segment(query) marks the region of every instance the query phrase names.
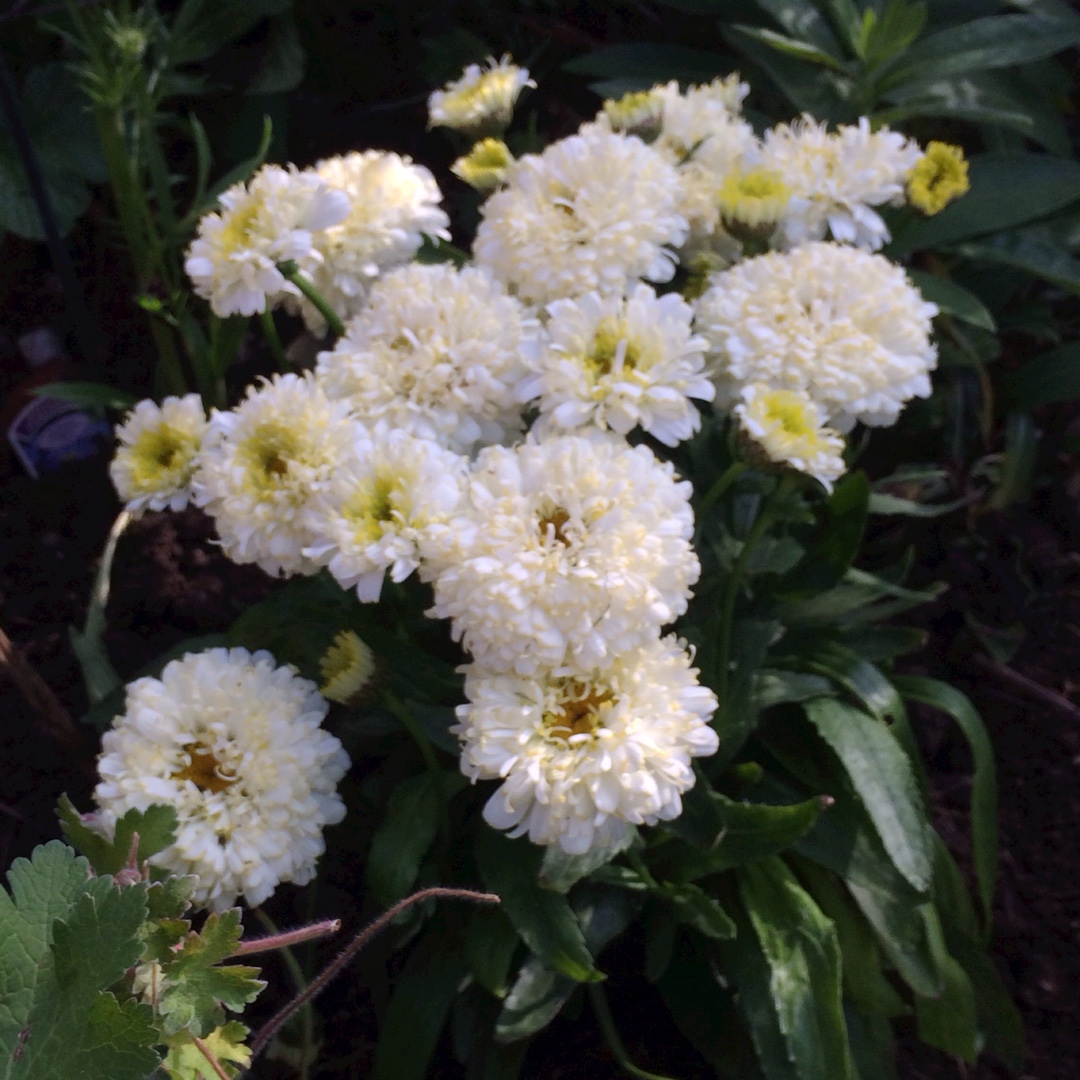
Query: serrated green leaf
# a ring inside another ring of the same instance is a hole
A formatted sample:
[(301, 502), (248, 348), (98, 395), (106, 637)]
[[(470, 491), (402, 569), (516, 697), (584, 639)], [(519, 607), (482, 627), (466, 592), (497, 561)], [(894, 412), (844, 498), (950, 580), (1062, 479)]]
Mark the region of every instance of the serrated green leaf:
[(176, 808), (154, 803), (144, 811), (130, 809), (116, 824), (113, 839), (109, 840), (94, 828), (86, 824), (66, 795), (62, 795), (57, 809), (63, 833), (70, 843), (86, 856), (97, 873), (107, 875), (114, 875), (127, 866), (133, 838), (137, 832), (139, 838), (136, 860), (136, 867), (171, 844), (175, 838), (177, 822)]
[(179, 919), (191, 906), (191, 899), (197, 885), (197, 878), (189, 875), (170, 875), (163, 880), (149, 883), (147, 891), (148, 916), (150, 920)]
[(759, 709), (763, 710), (783, 703), (796, 703), (831, 693), (832, 682), (823, 676), (802, 672), (773, 669), (764, 669), (759, 671), (755, 687), (755, 700)]
[(973, 1064), (979, 1053), (978, 1040), (979, 1030), (974, 990), (970, 980), (960, 963), (950, 955), (945, 943), (943, 931), (936, 910), (928, 904), (922, 911), (928, 927), (928, 937), (934, 950), (938, 967), (944, 977), (944, 987), (941, 996), (931, 999), (917, 995), (915, 1000), (918, 1034), (924, 1042)]
[(992, 744), (981, 718), (968, 698), (955, 688), (936, 680), (918, 676), (897, 676), (894, 681), (898, 689), (905, 698), (945, 712), (956, 721), (971, 748), (974, 761), (971, 802), (972, 840), (973, 858), (985, 923), (988, 929), (992, 916), (992, 906), (997, 870), (997, 791), (996, 768)]
[(674, 884), (665, 882), (662, 893), (672, 906), (678, 920), (694, 928), (707, 937), (718, 940), (727, 940), (735, 936), (736, 930), (735, 924), (716, 899), (709, 895), (700, 887), (690, 883)]
[(477, 833), (476, 856), (481, 876), (487, 888), (501, 897), (502, 907), (531, 950), (558, 971), (576, 981), (589, 982), (603, 978), (594, 965), (579, 924), (565, 896), (539, 886), (538, 879), (543, 857), (543, 849), (522, 839), (511, 840), (483, 824)]
[(953, 281), (934, 274), (907, 269), (907, 275), (927, 300), (937, 305), (941, 313), (946, 314), (991, 332), (997, 331), (993, 315), (978, 297)]
[(145, 884), (119, 888), (108, 878), (89, 878), (89, 864), (56, 840), (35, 850), (30, 860), (17, 859), (8, 874), (11, 895), (0, 889), (0, 1062), (2, 1080), (54, 1080), (74, 1076), (87, 1080), (144, 1080), (160, 1060), (153, 1049), (157, 1036), (150, 1007), (130, 1000), (121, 1005), (108, 990), (138, 958), (141, 948), (138, 935), (146, 914)]
[[(194, 1043), (191, 1034), (185, 1031), (167, 1038), (168, 1053), (162, 1067), (171, 1080), (221, 1080), (204, 1054)], [(238, 1021), (230, 1021), (208, 1034), (203, 1041), (230, 1077), (238, 1076), (240, 1071), (250, 1065), (251, 1055), (245, 1041), (250, 1029)]]
[(920, 249), (938, 247), (1009, 229), (1046, 216), (1080, 199), (1080, 162), (1039, 153), (988, 153), (972, 156), (969, 162), (970, 190), (935, 216), (911, 220), (906, 226), (897, 229), (895, 239), (885, 251), (890, 257), (900, 260)]
[(266, 984), (256, 978), (260, 969), (241, 965), (218, 966), (235, 953), (242, 932), (238, 908), (220, 914), (210, 913), (200, 933), (188, 933), (180, 949), (161, 961), (166, 985), (158, 1005), (164, 1032), (170, 1036), (185, 1028), (201, 1038), (224, 1022), (223, 1006), (238, 1011), (257, 996)]
[(444, 928), (437, 920), (413, 949), (395, 985), (381, 1030), (372, 1071), (372, 1080), (423, 1080), (453, 1000), (467, 971), (464, 959)]
[(389, 907), (405, 896), (414, 885), (421, 864), (436, 836), (445, 808), (443, 801), (465, 786), (466, 780), (461, 774), (442, 771), (437, 778), (429, 772), (409, 777), (396, 785), (387, 803), (385, 815), (374, 835), (367, 862), (366, 883), (376, 902), (383, 907)]
[(856, 1080), (841, 1003), (841, 954), (834, 927), (779, 859), (772, 858), (748, 865), (738, 871), (740, 893), (769, 970), (769, 988), (778, 1024), (786, 1045), (788, 1056), (802, 1080)]
[(904, 751), (884, 723), (836, 699), (821, 698), (805, 702), (804, 709), (821, 736), (837, 754), (894, 864), (916, 890), (928, 890), (932, 879), (932, 847), (929, 823), (910, 763)]

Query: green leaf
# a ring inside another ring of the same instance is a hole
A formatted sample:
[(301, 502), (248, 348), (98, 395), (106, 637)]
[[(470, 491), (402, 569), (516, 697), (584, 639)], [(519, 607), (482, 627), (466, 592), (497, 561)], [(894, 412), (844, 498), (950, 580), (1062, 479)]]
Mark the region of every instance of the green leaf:
[(996, 327), (993, 316), (980, 299), (963, 287), (948, 279), (934, 274), (909, 269), (906, 274), (919, 290), (925, 299), (937, 305), (941, 313), (951, 316), (991, 332), (996, 332)]
[(1030, 409), (1041, 405), (1073, 400), (1080, 397), (1080, 342), (1072, 342), (1027, 361), (1020, 369), (1004, 378), (1001, 385), (1001, 397), (1011, 406), (1018, 409)]
[(268, 31), (266, 49), (259, 67), (245, 91), (248, 95), (282, 93), (296, 89), (302, 81), (305, 73), (305, 54), (300, 38), (294, 12), (287, 8), (284, 13), (271, 18)]
[(291, 8), (293, 0), (246, 0), (242, 3), (219, 3), (214, 0), (185, 0), (171, 23), (168, 49), (169, 57), (173, 64), (180, 65), (203, 60), (217, 52), (226, 44), (243, 36), (265, 18), (283, 14)]
[(801, 1080), (856, 1080), (841, 1003), (841, 954), (834, 927), (779, 859), (770, 859), (747, 865), (738, 872), (740, 894), (769, 970), (769, 993), (788, 1056)]
[(904, 751), (882, 721), (835, 699), (822, 698), (806, 702), (804, 706), (807, 715), (822, 737), (836, 752), (894, 864), (915, 889), (925, 892), (931, 884), (933, 859), (930, 827), (910, 763)]
[(978, 1023), (975, 996), (971, 982), (960, 963), (949, 954), (936, 910), (928, 904), (923, 910), (928, 927), (928, 936), (936, 955), (938, 967), (944, 976), (944, 988), (941, 995), (931, 999), (917, 995), (915, 1000), (918, 1035), (924, 1041), (973, 1065), (978, 1055)]
[[(496, 1021), (495, 1035), (498, 1042), (507, 1043), (522, 1039), (540, 1030), (550, 1022), (577, 988), (578, 982), (565, 976), (537, 957), (531, 957), (525, 961)], [(574, 896), (573, 909), (582, 929), (585, 943), (591, 954), (598, 955), (608, 943), (621, 934), (631, 922), (641, 906), (641, 898), (619, 890), (589, 884)]]
[(437, 778), (428, 771), (408, 778), (396, 784), (387, 804), (385, 816), (374, 834), (367, 862), (366, 881), (369, 890), (379, 906), (388, 908), (408, 894), (414, 884), (422, 862), (437, 834), (440, 822), (446, 811), (444, 801), (465, 786), (466, 780), (461, 774), (442, 771)]
[(825, 19), (816, 5), (799, 0), (757, 0), (757, 6), (772, 18), (792, 37), (810, 42), (839, 59), (842, 55), (840, 45)]
[(254, 977), (260, 972), (257, 968), (239, 965), (219, 966), (235, 953), (242, 932), (239, 909), (232, 909), (220, 914), (210, 913), (200, 933), (186, 934), (179, 950), (168, 949), (152, 957), (162, 964), (165, 988), (157, 1007), (167, 1035), (186, 1029), (198, 1036), (206, 1035), (224, 1022), (223, 1007), (238, 1011), (257, 996), (266, 984)]
[(982, 720), (968, 698), (958, 690), (938, 680), (917, 676), (895, 676), (894, 683), (905, 698), (945, 712), (957, 722), (971, 749), (974, 762), (971, 803), (972, 839), (973, 862), (986, 926), (990, 925), (997, 869), (997, 792), (996, 767), (992, 744)]
[(411, 953), (395, 985), (381, 1030), (372, 1071), (373, 1080), (424, 1080), (452, 1003), (467, 972), (464, 960), (446, 932), (446, 927), (436, 922)]
[(671, 79), (693, 82), (707, 82), (730, 71), (730, 62), (716, 52), (677, 45), (646, 42), (629, 43), (608, 45), (574, 58), (563, 64), (563, 70), (573, 74), (606, 77), (630, 77), (651, 82), (665, 82)]
[(674, 882), (686, 882), (778, 853), (788, 848), (813, 827), (821, 811), (821, 801), (815, 798), (790, 805), (756, 804), (732, 800), (717, 792), (709, 792), (706, 805), (695, 814), (687, 814), (666, 825), (682, 839), (662, 845), (655, 850), (660, 875)]
[(500, 999), (508, 994), (510, 968), (513, 957), (520, 943), (518, 932), (504, 913), (497, 907), (477, 906), (471, 914), (464, 941), (464, 952), (474, 979), (489, 992)]
[[(182, 1032), (165, 1039), (169, 1049), (162, 1067), (172, 1080), (218, 1080), (220, 1075), (195, 1043), (189, 1032)], [(249, 1067), (251, 1058), (250, 1051), (244, 1043), (250, 1030), (239, 1021), (229, 1021), (206, 1036), (204, 1043), (231, 1078), (238, 1075), (241, 1067)]]
[(776, 51), (790, 57), (846, 74), (845, 65), (837, 58), (815, 45), (763, 28), (742, 25), (738, 25), (731, 28), (744, 36), (762, 43)]
[(830, 680), (822, 676), (800, 672), (775, 669), (762, 669), (758, 674), (755, 690), (755, 698), (758, 708), (762, 710), (784, 703), (796, 703), (831, 693), (832, 685)]
[(50, 398), (70, 402), (77, 405), (98, 408), (106, 408), (118, 411), (127, 411), (135, 406), (139, 399), (127, 392), (103, 383), (85, 382), (55, 382), (35, 388), (30, 391), (34, 396)]
[(905, 715), (901, 697), (893, 683), (889, 681), (879, 669), (850, 649), (834, 641), (825, 641), (802, 655), (792, 660), (832, 679), (859, 699), (868, 711), (880, 720), (889, 722)]
[(615, 844), (608, 847), (596, 846), (583, 855), (569, 855), (556, 845), (546, 847), (539, 875), (539, 884), (543, 887), (565, 894), (575, 884), (609, 862), (619, 854), (628, 849), (637, 840), (637, 830), (631, 826)]
[(720, 740), (720, 750), (710, 764), (711, 768), (719, 769), (732, 761), (757, 725), (758, 711), (756, 700), (756, 677), (770, 645), (776, 637), (780, 627), (776, 620), (736, 619), (732, 630), (731, 661), (732, 669), (728, 683), (726, 700), (722, 702), (715, 721)]
[(881, 85), (894, 86), (912, 79), (944, 78), (1024, 63), (1052, 55), (1080, 41), (1080, 28), (1060, 19), (1024, 14), (994, 15), (964, 23), (925, 37), (910, 48), (904, 57), (902, 66), (889, 73)]
[(58, 814), (65, 838), (85, 856), (99, 875), (115, 875), (127, 865), (133, 837), (138, 832), (139, 839), (135, 865), (141, 867), (142, 863), (168, 846), (176, 839), (177, 815), (174, 807), (154, 803), (143, 812), (132, 808), (117, 821), (112, 841), (86, 823), (65, 794), (59, 799)]
[(1007, 265), (1027, 272), (1072, 292), (1080, 292), (1080, 261), (1041, 228), (1032, 228), (1003, 233), (959, 245), (958, 252), (968, 258), (979, 261)]
[(1038, 153), (988, 153), (972, 156), (969, 169), (970, 191), (934, 216), (915, 219), (896, 231), (896, 237), (885, 253), (900, 261), (915, 251), (955, 243), (1013, 227), (1048, 215), (1080, 199), (1080, 162)]
[[(837, 587), (810, 598), (784, 604), (780, 610), (780, 618), (789, 627), (806, 627), (839, 624), (845, 628), (878, 620), (934, 600), (948, 587), (944, 584), (934, 585), (923, 591), (907, 589), (876, 575), (851, 568)], [(889, 603), (877, 603), (887, 598)]]
[(76, 1076), (83, 1080), (145, 1080), (160, 1060), (153, 1048), (158, 1038), (150, 1007), (131, 1000), (121, 1005), (108, 990), (140, 958), (139, 933), (146, 915), (146, 886), (140, 883), (120, 889), (108, 877), (89, 878), (89, 864), (57, 840), (35, 850), (30, 859), (16, 859), (7, 875), (12, 894), (0, 889), (0, 1076), (5, 1080), (54, 1080)]
[(679, 921), (692, 927), (707, 937), (718, 940), (729, 940), (737, 934), (735, 924), (717, 901), (698, 886), (689, 883), (677, 884), (666, 883), (663, 888), (663, 894), (672, 906)]
[(595, 968), (578, 922), (565, 896), (539, 886), (538, 879), (543, 857), (543, 849), (522, 839), (512, 840), (485, 825), (479, 829), (476, 842), (476, 856), (481, 876), (487, 888), (501, 897), (502, 907), (531, 950), (558, 971), (574, 980), (584, 982), (598, 981), (604, 977)]

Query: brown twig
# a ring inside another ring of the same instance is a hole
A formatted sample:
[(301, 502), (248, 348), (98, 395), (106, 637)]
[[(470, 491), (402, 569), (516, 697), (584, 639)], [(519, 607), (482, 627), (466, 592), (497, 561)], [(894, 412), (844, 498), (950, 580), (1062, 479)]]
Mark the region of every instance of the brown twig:
[(350, 963), (366, 944), (386, 927), (398, 915), (414, 904), (430, 898), (462, 899), (482, 903), (499, 903), (500, 899), (496, 894), (446, 887), (432, 887), (420, 891), (400, 901), (360, 931), (345, 948), (308, 986), (269, 1020), (262, 1028), (251, 1045), (252, 1061), (265, 1049), (271, 1040), (290, 1018), (313, 999)]
[(44, 731), (52, 739), (72, 749), (84, 750), (86, 744), (82, 733), (72, 720), (69, 714), (48, 685), (0, 628), (0, 672), (6, 672), (21, 691), (25, 699), (39, 713)]
[(223, 1080), (230, 1080), (228, 1075), (208, 1045), (200, 1038), (196, 1036), (192, 1036), (193, 1042), (208, 1062), (216, 1074)]
[(294, 930), (274, 934), (265, 937), (240, 941), (232, 954), (234, 958), (297, 945), (336, 933), (340, 929), (341, 923), (339, 919), (324, 921)]
[(1073, 721), (1080, 722), (1080, 708), (1061, 694), (1033, 680), (1014, 669), (982, 655), (978, 655), (974, 658), (979, 666), (1027, 695), (1049, 706)]

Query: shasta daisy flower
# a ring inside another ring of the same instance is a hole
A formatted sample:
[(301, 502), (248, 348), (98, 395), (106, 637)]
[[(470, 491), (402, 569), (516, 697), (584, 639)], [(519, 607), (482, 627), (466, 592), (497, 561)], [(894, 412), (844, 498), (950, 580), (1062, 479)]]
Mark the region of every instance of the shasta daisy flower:
[(169, 662), (158, 678), (140, 678), (128, 686), (125, 710), (103, 737), (98, 782), (94, 795), (107, 830), (128, 811), (160, 803), (174, 808), (179, 821), (175, 842), (150, 861), (175, 873), (197, 875), (194, 902), (219, 913), (233, 905), (241, 894), (251, 906), (262, 903), (281, 881), (305, 884), (314, 877), (316, 861), (324, 849), (321, 829), (342, 819), (345, 808), (335, 789), (350, 763), (338, 740), (319, 726), (329, 708), (312, 683), (296, 676), (290, 667), (276, 667), (270, 653), (218, 648)]
[(278, 271), (278, 263), (292, 260), (303, 273), (311, 275), (322, 259), (313, 242), (315, 234), (345, 219), (351, 207), (347, 193), (333, 189), (312, 172), (267, 165), (262, 167), (248, 184), (237, 183), (220, 195), (218, 211), (205, 215), (199, 223), (197, 236), (188, 250), (185, 265), (197, 295), (209, 300), (214, 313), (220, 317), (257, 314), (280, 303), (286, 296), (299, 296), (299, 290)]
[(814, 477), (830, 492), (834, 481), (847, 470), (843, 457), (844, 442), (841, 436), (832, 429), (825, 426), (821, 410), (803, 391), (777, 390), (755, 383), (742, 390), (742, 400), (733, 408), (742, 430), (751, 438), (769, 462), (788, 466)]
[(689, 482), (679, 482), (670, 463), (660, 462), (646, 446), (630, 447), (623, 440), (597, 433), (593, 437), (563, 436), (512, 448), (488, 447), (475, 460), (464, 506), (431, 541), (433, 565), (440, 567), (435, 578), (433, 616), (452, 619), (452, 632), (482, 665), (522, 674), (571, 662), (589, 668), (607, 665), (620, 651), (637, 645), (683, 613), (701, 567), (690, 543), (693, 529)]
[(486, 69), (474, 64), (468, 66), (460, 78), (430, 95), (428, 103), (429, 127), (444, 126), (474, 135), (501, 134), (509, 125), (518, 96), (525, 87), (535, 87), (535, 82), (529, 78), (528, 71), (512, 63), (506, 54), (498, 63), (492, 58), (488, 59)]
[(197, 454), (207, 427), (207, 420), (199, 394), (190, 394), (183, 397), (166, 397), (160, 407), (150, 400), (140, 401), (115, 431), (120, 444), (109, 468), (111, 478), (119, 496), (130, 512), (139, 513), (145, 510), (181, 510), (190, 501)]
[(766, 132), (758, 165), (779, 175), (791, 190), (791, 198), (781, 224), (782, 236), (788, 247), (830, 235), (836, 240), (871, 250), (879, 249), (889, 238), (888, 228), (872, 207), (903, 201), (907, 176), (923, 154), (916, 142), (886, 128), (871, 132), (868, 119), (863, 116), (857, 125), (840, 125), (834, 134), (808, 116), (792, 125), (779, 125)]
[(710, 278), (711, 286), (697, 302), (696, 328), (710, 343), (720, 405), (734, 404), (744, 386), (758, 381), (774, 388), (804, 391), (823, 409), (829, 423), (843, 432), (858, 422), (874, 426), (891, 425), (908, 399), (930, 395), (929, 373), (936, 365), (937, 351), (931, 340), (931, 320), (938, 308), (922, 299), (901, 268), (882, 256), (838, 244), (815, 241), (784, 253), (772, 252), (745, 261)]
[(517, 435), (522, 429), (521, 406), (513, 392), (528, 370), (538, 329), (536, 320), (487, 273), (476, 267), (413, 264), (391, 272), (373, 288), (367, 305), (349, 324), (332, 351), (320, 353), (315, 378), (331, 398), (348, 401), (368, 425), (383, 422), (465, 453), (479, 443), (498, 442)]
[(247, 397), (234, 410), (214, 413), (198, 459), (199, 470), (194, 483), (195, 499), (214, 519), (226, 555), (237, 563), (255, 563), (271, 574), (313, 573), (317, 566), (302, 553), (314, 539), (305, 526), (304, 512), (310, 500), (329, 485), (331, 479), (352, 453), (358, 430), (347, 403), (329, 401), (312, 379), (288, 373), (249, 390)]
[(539, 397), (539, 432), (565, 430), (591, 425), (626, 435), (637, 425), (670, 447), (689, 437), (700, 427), (700, 416), (690, 399), (712, 400), (715, 388), (703, 373), (705, 340), (691, 334), (692, 308), (675, 293), (660, 297), (648, 286), (640, 283), (627, 299), (590, 293), (576, 300), (560, 300), (548, 305), (547, 342), (540, 357), (538, 373), (522, 385), (522, 397)]
[(681, 795), (695, 784), (691, 758), (710, 755), (718, 749), (717, 735), (707, 722), (718, 704), (711, 690), (699, 685), (685, 643), (670, 635), (622, 651), (601, 671), (545, 667), (526, 677), (470, 666), (466, 668), (465, 704), (457, 708), (458, 723), (454, 730), (462, 742), (461, 771), (472, 780), (495, 779), (503, 782), (485, 806), (484, 817), (491, 826), (576, 855), (617, 842), (631, 825), (652, 824), (677, 817), (682, 811)]
[(676, 259), (670, 248), (682, 244), (688, 226), (676, 207), (680, 196), (678, 172), (662, 155), (636, 137), (616, 133), (595, 124), (547, 147), (542, 154), (522, 156), (507, 172), (506, 185), (485, 202), (474, 246), (475, 260), (502, 281), (525, 302), (539, 304), (592, 291), (622, 294), (636, 278), (665, 282), (673, 277)]

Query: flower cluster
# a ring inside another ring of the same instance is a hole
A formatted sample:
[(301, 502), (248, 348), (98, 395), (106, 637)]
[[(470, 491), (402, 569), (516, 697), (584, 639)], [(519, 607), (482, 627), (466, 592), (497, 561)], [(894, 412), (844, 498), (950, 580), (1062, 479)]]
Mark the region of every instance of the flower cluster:
[[(224, 194), (220, 209), (203, 220), (187, 264), (197, 288), (221, 314), (256, 312), (284, 302), (322, 331), (310, 287), (343, 319), (344, 331), (307, 375), (280, 374), (206, 421), (196, 403), (142, 404), (122, 428), (113, 478), (131, 509), (177, 507), (190, 497), (213, 517), (228, 556), (285, 575), (326, 572), (365, 602), (378, 600), (386, 576), (399, 583), (414, 574), (433, 588), (432, 617), (443, 618), (470, 656), (457, 726), (465, 775), (499, 783), (484, 812), (489, 823), (574, 854), (617, 844), (633, 826), (672, 819), (694, 779), (692, 759), (717, 750), (714, 692), (699, 684), (691, 649), (667, 629), (686, 612), (699, 572), (689, 485), (647, 442), (673, 448), (695, 435), (709, 406), (729, 415), (740, 454), (763, 470), (796, 470), (828, 489), (845, 471), (843, 434), (856, 424), (891, 425), (908, 400), (930, 393), (932, 304), (878, 250), (889, 235), (878, 208), (904, 202), (933, 213), (966, 184), (962, 156), (861, 122), (831, 131), (807, 117), (758, 135), (739, 112), (749, 88), (735, 76), (683, 90), (674, 82), (612, 102), (575, 133), (516, 159), (499, 139), (529, 74), (504, 60), (471, 68), (429, 101), (431, 124), (460, 128), (480, 140), (453, 170), (486, 196), (469, 263), (459, 267), (411, 262), (424, 237), (445, 238), (447, 221), (431, 174), (397, 155), (368, 150), (321, 162), (312, 170), (268, 168)], [(345, 636), (326, 657), (326, 692), (349, 699), (371, 675), (356, 642)], [(201, 743), (220, 777), (233, 776), (215, 744)]]

